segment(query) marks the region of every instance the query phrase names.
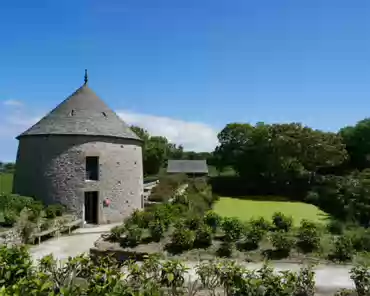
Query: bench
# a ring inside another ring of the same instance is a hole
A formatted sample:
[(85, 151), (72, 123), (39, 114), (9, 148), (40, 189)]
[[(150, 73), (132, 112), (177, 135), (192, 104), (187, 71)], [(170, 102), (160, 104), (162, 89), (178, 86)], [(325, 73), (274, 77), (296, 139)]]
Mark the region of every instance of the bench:
[(36, 233), (32, 235), (33, 241), (34, 244), (36, 239), (38, 240), (38, 244), (42, 243), (41, 242), (41, 239), (42, 237), (53, 233), (57, 231), (57, 228), (51, 228), (53, 229), (49, 229), (38, 233)]
[[(58, 231), (63, 232), (68, 231), (68, 234), (72, 234), (71, 233), (72, 228), (77, 226), (79, 225), (83, 225), (83, 221), (82, 219), (78, 219), (65, 224), (63, 228)], [(41, 238), (44, 236), (52, 234), (58, 230), (59, 229), (57, 228), (52, 228), (41, 232), (33, 234), (32, 236), (33, 240), (33, 244), (37, 238), (38, 242), (39, 245), (41, 242)]]
[(70, 234), (73, 227), (79, 226), (79, 224), (82, 228), (84, 224), (83, 221), (83, 219), (77, 219), (79, 220), (75, 220), (66, 224), (65, 223), (65, 228), (68, 229), (68, 234)]

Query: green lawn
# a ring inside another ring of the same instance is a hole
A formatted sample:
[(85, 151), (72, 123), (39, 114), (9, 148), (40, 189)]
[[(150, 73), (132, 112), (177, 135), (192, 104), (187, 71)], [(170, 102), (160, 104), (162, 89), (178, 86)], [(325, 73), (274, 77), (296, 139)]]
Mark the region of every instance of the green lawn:
[(13, 174), (11, 173), (0, 173), (0, 193), (10, 193), (12, 190), (13, 178)]
[(255, 200), (221, 197), (219, 201), (215, 204), (214, 209), (219, 215), (226, 217), (235, 217), (244, 220), (248, 220), (255, 217), (263, 217), (270, 220), (274, 212), (280, 212), (293, 217), (295, 225), (298, 225), (302, 219), (307, 219), (312, 221), (325, 223), (327, 220), (327, 214), (316, 207), (316, 206), (299, 202), (279, 201), (271, 201)]

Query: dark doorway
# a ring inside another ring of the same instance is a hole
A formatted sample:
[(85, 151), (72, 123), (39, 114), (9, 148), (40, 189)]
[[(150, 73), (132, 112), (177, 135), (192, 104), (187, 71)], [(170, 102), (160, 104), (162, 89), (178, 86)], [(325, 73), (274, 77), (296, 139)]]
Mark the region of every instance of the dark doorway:
[(85, 198), (84, 202), (85, 210), (85, 219), (86, 223), (91, 224), (98, 224), (98, 191), (92, 191), (88, 192), (85, 192)]

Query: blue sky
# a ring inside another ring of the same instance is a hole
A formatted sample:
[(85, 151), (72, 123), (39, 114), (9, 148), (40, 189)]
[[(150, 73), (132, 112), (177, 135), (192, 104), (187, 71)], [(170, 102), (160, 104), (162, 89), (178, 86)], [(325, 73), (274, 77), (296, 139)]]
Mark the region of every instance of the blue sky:
[(0, 160), (15, 160), (17, 142), (14, 137), (47, 112), (83, 83), (83, 70), (88, 67), (90, 86), (116, 111), (129, 123), (141, 124), (153, 133), (165, 135), (189, 149), (210, 150), (216, 143), (215, 135), (227, 123), (236, 121), (254, 123), (258, 121), (273, 122), (299, 121), (312, 127), (327, 130), (336, 130), (370, 115), (370, 2), (366, 0), (347, 1), (339, 0), (278, 0), (249, 1), (245, 0), (202, 0), (172, 1), (108, 0), (20, 1), (1, 1), (0, 13)]

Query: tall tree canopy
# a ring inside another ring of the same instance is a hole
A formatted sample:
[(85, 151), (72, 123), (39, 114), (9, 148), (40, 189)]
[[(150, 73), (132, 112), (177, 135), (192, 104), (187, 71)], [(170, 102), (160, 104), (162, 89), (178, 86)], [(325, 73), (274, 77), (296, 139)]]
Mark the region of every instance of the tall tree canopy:
[(350, 168), (355, 169), (361, 170), (370, 167), (370, 118), (365, 118), (357, 123), (355, 126), (350, 126), (343, 128), (339, 131), (339, 135), (342, 137), (349, 155), (349, 164)]
[(232, 123), (227, 125), (218, 135), (220, 144), (215, 151), (218, 161), (218, 167), (232, 166), (239, 175), (257, 178), (258, 177), (277, 180), (286, 182), (292, 178), (315, 173), (321, 168), (335, 166), (341, 164), (347, 157), (345, 146), (341, 141), (341, 137), (334, 133), (329, 133), (311, 129), (298, 123), (280, 124), (274, 124), (270, 125), (262, 123), (258, 123), (254, 126), (242, 123)]

